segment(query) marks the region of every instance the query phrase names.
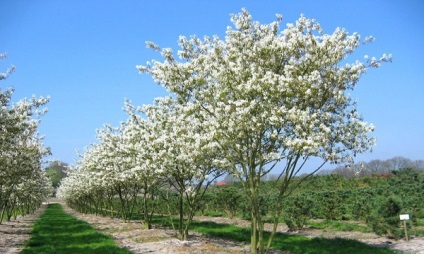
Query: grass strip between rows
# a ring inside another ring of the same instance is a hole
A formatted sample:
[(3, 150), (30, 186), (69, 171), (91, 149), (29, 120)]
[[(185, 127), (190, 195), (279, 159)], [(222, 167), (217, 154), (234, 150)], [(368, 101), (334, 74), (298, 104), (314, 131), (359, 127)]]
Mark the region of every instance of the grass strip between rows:
[(112, 238), (95, 230), (91, 225), (72, 216), (64, 212), (63, 207), (59, 204), (49, 204), (45, 212), (34, 225), (31, 233), (31, 237), (26, 246), (20, 254), (28, 254), (39, 253), (48, 254), (52, 253), (71, 254), (89, 254), (98, 253), (107, 254), (111, 253), (122, 254), (128, 254), (133, 252), (117, 247)]
[[(397, 253), (389, 249), (372, 246), (360, 242), (355, 240), (336, 238), (332, 239), (319, 237), (314, 238), (310, 238), (300, 235), (293, 235), (277, 233), (272, 243), (272, 249), (284, 251), (288, 251), (294, 254), (306, 254), (310, 253), (319, 254), (332, 254), (336, 253), (353, 254), (390, 254)], [(233, 225), (223, 224), (219, 224), (212, 222), (201, 222), (195, 221), (192, 225), (192, 230), (212, 236), (229, 239), (237, 241), (246, 241), (246, 239), (250, 239), (250, 229), (238, 227)], [(269, 232), (264, 232), (264, 237), (268, 238), (270, 234)]]
[[(271, 248), (275, 250), (288, 251), (294, 254), (333, 254), (337, 253), (350, 254), (393, 254), (398, 252), (386, 248), (369, 245), (356, 240), (337, 238), (332, 239), (320, 237), (311, 238), (301, 235), (294, 235), (279, 233), (277, 233), (273, 241)], [(213, 237), (221, 238), (239, 242), (243, 242), (247, 244), (250, 237), (250, 228), (235, 226), (237, 225), (225, 224), (220, 224), (208, 221), (193, 221), (191, 225), (191, 230)], [(169, 218), (163, 217), (154, 218), (156, 223), (166, 227), (170, 227)], [(269, 232), (264, 232), (264, 237), (268, 238), (270, 234)]]

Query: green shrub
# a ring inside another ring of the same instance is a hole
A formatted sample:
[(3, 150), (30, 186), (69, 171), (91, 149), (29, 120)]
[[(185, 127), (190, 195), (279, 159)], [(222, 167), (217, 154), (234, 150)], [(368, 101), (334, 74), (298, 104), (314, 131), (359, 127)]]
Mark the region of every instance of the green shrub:
[(357, 190), (354, 196), (352, 208), (352, 213), (353, 217), (357, 220), (362, 220), (368, 223), (375, 205), (374, 198), (374, 193), (372, 189), (370, 188), (362, 188), (364, 189)]
[(302, 229), (308, 223), (312, 216), (313, 200), (308, 196), (304, 194), (300, 194), (302, 195), (297, 195), (288, 197), (285, 203), (284, 214), (284, 220), (288, 227), (290, 231), (294, 231)]
[(403, 237), (404, 233), (400, 226), (400, 222), (399, 215), (401, 213), (402, 207), (401, 202), (398, 198), (394, 197), (389, 197), (388, 199), (383, 201), (374, 211), (369, 221), (369, 224), (375, 233), (379, 235), (385, 235), (390, 238), (398, 239)]
[(214, 212), (222, 214), (224, 213), (230, 218), (234, 218), (239, 211), (242, 203), (246, 203), (243, 198), (243, 196), (239, 189), (233, 186), (223, 186), (215, 189), (211, 198), (211, 202), (213, 207), (218, 211)]
[(346, 207), (345, 196), (343, 191), (325, 191), (317, 193), (316, 201), (318, 207), (316, 207), (319, 212), (320, 216), (327, 220), (338, 220), (342, 219), (347, 210)]

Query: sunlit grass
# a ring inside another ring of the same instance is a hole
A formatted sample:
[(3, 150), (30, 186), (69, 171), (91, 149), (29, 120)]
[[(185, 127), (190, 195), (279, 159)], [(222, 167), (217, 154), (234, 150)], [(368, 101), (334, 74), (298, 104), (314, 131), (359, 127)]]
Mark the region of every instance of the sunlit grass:
[[(332, 254), (336, 253), (355, 254), (391, 254), (398, 253), (387, 248), (376, 247), (354, 240), (339, 238), (332, 239), (319, 237), (315, 238), (310, 238), (305, 236), (277, 233), (273, 241), (271, 248), (275, 250), (288, 251), (294, 254)], [(243, 243), (248, 244), (250, 243), (250, 228), (236, 226), (229, 224), (220, 224), (208, 221), (202, 222), (198, 221), (194, 221), (191, 225), (191, 230), (213, 237), (221, 238)], [(157, 216), (154, 220), (154, 223), (161, 226), (170, 227), (170, 218)], [(264, 237), (269, 238), (270, 233), (266, 231)]]
[[(367, 254), (390, 254), (397, 253), (386, 248), (381, 248), (368, 245), (355, 240), (344, 239), (340, 238), (331, 239), (323, 238), (309, 238), (305, 236), (284, 234), (278, 233), (275, 237), (272, 246), (273, 249), (277, 250), (288, 251), (295, 254), (296, 253), (303, 254), (307, 253), (322, 254), (338, 253), (355, 254), (360, 253)], [(233, 225), (219, 224), (212, 222), (202, 222), (194, 221), (191, 228), (193, 230), (210, 236), (223, 238), (248, 244), (248, 240), (250, 239), (250, 229), (238, 227)], [(266, 232), (264, 237), (268, 238), (270, 234)]]
[(90, 254), (95, 253), (110, 254), (114, 253), (119, 254), (128, 254), (133, 252), (117, 247), (112, 238), (99, 232), (94, 229), (87, 223), (65, 213), (60, 204), (49, 204), (45, 212), (34, 225), (31, 233), (31, 237), (21, 254), (39, 253), (48, 254), (52, 253), (71, 254), (77, 253), (80, 254)]

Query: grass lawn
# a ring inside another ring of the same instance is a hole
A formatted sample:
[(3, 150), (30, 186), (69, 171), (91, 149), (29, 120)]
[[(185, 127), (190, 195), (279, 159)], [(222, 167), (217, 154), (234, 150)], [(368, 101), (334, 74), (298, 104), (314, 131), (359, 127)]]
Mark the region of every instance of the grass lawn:
[(99, 232), (92, 228), (89, 224), (74, 217), (64, 212), (61, 204), (49, 204), (45, 212), (34, 225), (31, 233), (31, 237), (26, 246), (20, 254), (40, 253), (47, 254), (53, 253), (68, 254), (89, 254), (98, 253), (107, 254), (111, 253), (122, 254), (128, 254), (133, 252), (117, 247), (112, 238)]

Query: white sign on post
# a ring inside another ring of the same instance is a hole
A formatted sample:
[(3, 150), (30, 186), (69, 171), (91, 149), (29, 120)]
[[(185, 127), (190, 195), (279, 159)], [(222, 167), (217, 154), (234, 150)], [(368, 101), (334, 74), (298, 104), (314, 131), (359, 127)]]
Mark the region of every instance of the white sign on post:
[(400, 220), (409, 220), (410, 219), (409, 214), (400, 214)]
[(409, 220), (410, 218), (409, 214), (400, 214), (400, 220), (403, 221), (405, 232), (406, 241), (409, 241), (408, 237), (407, 230), (406, 220)]

